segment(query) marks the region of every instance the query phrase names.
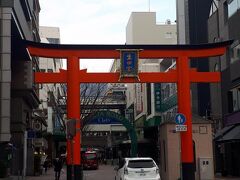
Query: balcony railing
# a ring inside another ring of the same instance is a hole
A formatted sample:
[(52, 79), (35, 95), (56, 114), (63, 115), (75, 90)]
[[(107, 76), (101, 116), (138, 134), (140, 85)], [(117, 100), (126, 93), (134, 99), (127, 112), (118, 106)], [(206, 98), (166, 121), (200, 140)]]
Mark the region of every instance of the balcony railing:
[(172, 108), (173, 107), (177, 105), (177, 94), (174, 94), (168, 98), (161, 103), (161, 112), (167, 111), (167, 110)]

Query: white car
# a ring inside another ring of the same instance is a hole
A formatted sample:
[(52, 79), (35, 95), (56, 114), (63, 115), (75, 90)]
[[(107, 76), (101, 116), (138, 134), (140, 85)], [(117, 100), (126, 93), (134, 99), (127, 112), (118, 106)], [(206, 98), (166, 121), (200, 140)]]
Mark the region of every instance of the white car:
[(134, 158), (125, 158), (120, 162), (119, 163), (119, 167), (115, 168), (116, 171), (115, 180), (161, 180), (159, 172), (159, 169), (157, 165), (153, 159), (148, 157), (138, 157)]

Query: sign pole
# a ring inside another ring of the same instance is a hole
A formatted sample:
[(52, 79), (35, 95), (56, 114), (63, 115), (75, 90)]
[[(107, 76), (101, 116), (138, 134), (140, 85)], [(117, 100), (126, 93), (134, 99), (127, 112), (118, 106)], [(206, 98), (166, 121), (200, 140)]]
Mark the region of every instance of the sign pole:
[(180, 159), (179, 157), (180, 162), (179, 160), (180, 174), (180, 179), (182, 180), (183, 179), (182, 172), (182, 160), (181, 151), (182, 153), (181, 148), (181, 133), (179, 133), (179, 153)]
[(189, 65), (189, 61), (187, 56), (181, 56), (176, 60), (177, 66), (177, 71), (178, 79), (177, 84), (178, 84), (177, 88), (178, 102), (178, 112), (179, 112), (185, 115), (186, 119), (187, 131), (181, 132), (181, 152), (182, 170), (182, 174), (183, 180), (194, 180), (195, 178), (194, 172), (193, 153), (192, 131), (192, 119), (191, 108), (190, 87), (190, 76)]

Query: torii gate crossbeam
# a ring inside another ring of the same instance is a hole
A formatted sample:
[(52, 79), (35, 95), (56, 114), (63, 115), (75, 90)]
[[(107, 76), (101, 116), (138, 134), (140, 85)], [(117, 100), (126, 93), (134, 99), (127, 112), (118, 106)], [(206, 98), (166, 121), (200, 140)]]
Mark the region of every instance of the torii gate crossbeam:
[[(76, 129), (80, 130), (80, 83), (155, 83), (166, 82), (177, 83), (178, 105), (178, 111), (186, 116), (187, 132), (181, 132), (181, 152), (182, 172), (183, 180), (194, 180), (193, 160), (192, 127), (192, 121), (190, 89), (190, 84), (193, 82), (220, 82), (220, 72), (198, 72), (194, 69), (189, 68), (189, 58), (200, 57), (222, 56), (226, 51), (226, 47), (232, 43), (232, 41), (227, 41), (218, 43), (199, 45), (62, 45), (37, 43), (26, 41), (27, 47), (31, 55), (34, 56), (58, 58), (67, 58), (67, 70), (62, 70), (58, 73), (45, 73), (35, 72), (35, 83), (67, 83), (68, 88), (67, 95), (67, 115), (68, 119), (78, 119)], [(86, 70), (79, 70), (79, 59), (120, 59), (120, 54), (119, 49), (142, 49), (139, 53), (139, 59), (176, 58), (177, 64), (176, 69), (165, 73), (159, 72), (143, 73), (139, 73), (139, 79), (131, 78), (124, 78), (120, 79), (120, 73), (87, 73)], [(67, 153), (67, 158), (68, 170), (67, 179), (70, 180), (74, 175), (74, 179), (81, 179), (81, 158), (80, 154), (81, 144), (80, 131), (77, 131), (75, 138), (74, 136), (73, 154), (71, 152), (70, 142), (68, 140)], [(72, 155), (74, 155), (73, 168), (70, 165)], [(72, 169), (75, 174), (72, 174)]]

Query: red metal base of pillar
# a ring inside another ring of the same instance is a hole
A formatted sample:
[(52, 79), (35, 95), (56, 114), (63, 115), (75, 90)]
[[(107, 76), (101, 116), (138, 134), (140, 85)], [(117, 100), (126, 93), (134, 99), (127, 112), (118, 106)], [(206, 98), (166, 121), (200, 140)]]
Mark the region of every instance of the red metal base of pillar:
[(83, 169), (81, 165), (67, 165), (67, 180), (83, 180)]
[(182, 163), (182, 180), (195, 180), (195, 168), (194, 163)]

